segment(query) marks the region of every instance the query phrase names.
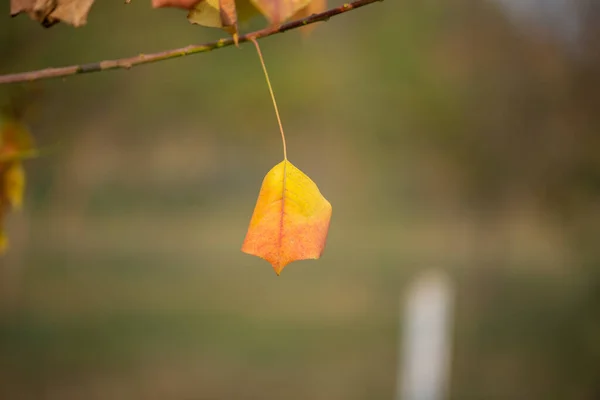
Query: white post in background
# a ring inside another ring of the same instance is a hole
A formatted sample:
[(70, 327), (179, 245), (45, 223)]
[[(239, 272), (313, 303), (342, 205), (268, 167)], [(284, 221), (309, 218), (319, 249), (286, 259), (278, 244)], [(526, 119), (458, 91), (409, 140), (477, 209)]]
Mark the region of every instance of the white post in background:
[(449, 277), (441, 271), (436, 270), (426, 272), (418, 276), (410, 285), (405, 297), (401, 298), (401, 326), (400, 349), (397, 382), (396, 400), (445, 400), (448, 394), (449, 373), (452, 339), (452, 327), (454, 292), (452, 283)]

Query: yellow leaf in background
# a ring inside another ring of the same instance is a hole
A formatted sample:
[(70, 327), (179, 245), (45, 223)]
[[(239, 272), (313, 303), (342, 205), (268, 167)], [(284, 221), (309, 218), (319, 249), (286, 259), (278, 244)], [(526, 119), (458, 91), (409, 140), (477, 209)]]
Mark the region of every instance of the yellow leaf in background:
[(25, 187), (25, 172), (21, 163), (22, 162), (12, 162), (3, 173), (3, 192), (4, 196), (12, 208), (17, 210), (21, 208), (23, 200), (23, 195)]
[(0, 165), (1, 170), (0, 175), (2, 180), (0, 188), (0, 254), (3, 254), (6, 250), (8, 246), (8, 240), (3, 230), (3, 224), (5, 215), (10, 209), (10, 208), (18, 210), (22, 205), (23, 195), (25, 184), (25, 174), (22, 166), (20, 162), (13, 162), (9, 164)]
[(288, 161), (284, 160), (269, 171), (263, 181), (258, 198), (242, 248), (243, 252), (260, 257), (271, 263), (278, 276), (285, 266), (294, 261), (306, 259), (318, 259), (324, 250), (329, 227), (332, 210), (331, 204), (323, 197), (317, 186), (310, 178)]
[(8, 115), (0, 115), (0, 253), (4, 252), (7, 246), (8, 241), (3, 230), (3, 224), (6, 214), (12, 210), (19, 209), (22, 205), (26, 179), (21, 160), (36, 155), (36, 150), (34, 147), (33, 139), (25, 125), (13, 117)]
[(250, 0), (254, 5), (269, 21), (273, 25), (277, 26), (288, 20), (295, 14), (304, 8), (308, 6), (311, 0)]

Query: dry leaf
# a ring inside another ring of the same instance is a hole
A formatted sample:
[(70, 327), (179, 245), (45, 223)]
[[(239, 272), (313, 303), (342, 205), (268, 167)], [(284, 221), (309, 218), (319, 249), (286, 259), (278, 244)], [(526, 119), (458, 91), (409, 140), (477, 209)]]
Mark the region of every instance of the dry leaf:
[(201, 25), (209, 27), (223, 28), (219, 7), (219, 0), (208, 0), (197, 3), (195, 6), (188, 14), (188, 20), (192, 23)]
[(238, 44), (238, 27), (236, 7), (235, 0), (219, 0), (220, 17), (223, 28), (229, 32), (233, 37), (236, 47)]
[(250, 0), (254, 5), (269, 21), (273, 25), (277, 26), (289, 19), (295, 14), (304, 8), (308, 6), (311, 0)]
[(275, 271), (279, 275), (284, 267), (293, 261), (307, 259), (318, 259), (324, 250), (327, 235), (332, 211), (330, 203), (323, 197), (315, 183), (301, 171), (285, 159), (268, 172), (264, 179), (244, 243), (242, 247), (243, 252), (260, 257), (271, 263)]
[(51, 26), (60, 21), (67, 23), (76, 27), (84, 25), (87, 21), (87, 16), (94, 0), (11, 0), (11, 17), (21, 13), (27, 13), (31, 19), (38, 21), (43, 25), (47, 27)]
[[(235, 30), (228, 25), (234, 18), (230, 15), (225, 15), (225, 20), (223, 17), (220, 4), (223, 0), (206, 0), (197, 4), (188, 14), (188, 20), (192, 23), (210, 27), (222, 28), (234, 36), (234, 40), (236, 39), (235, 35), (237, 32), (237, 21), (241, 22), (246, 21), (259, 14), (257, 9), (247, 0), (238, 1), (234, 4), (233, 0), (228, 1), (233, 4), (235, 15)], [(231, 13), (232, 4), (226, 4), (225, 8), (229, 8), (230, 11), (223, 11), (224, 14)]]
[[(188, 15), (188, 20), (193, 23), (209, 27), (214, 27), (223, 28), (234, 35), (234, 40), (236, 39), (237, 29), (237, 22), (247, 21), (254, 16), (260, 13), (264, 15), (272, 25), (279, 25), (295, 15), (299, 15), (304, 10), (310, 14), (322, 11), (325, 6), (325, 0), (281, 0), (239, 0), (234, 2), (234, 0), (205, 0), (196, 4), (190, 11)], [(161, 4), (166, 1), (173, 2), (188, 1), (186, 0), (152, 0)], [(310, 5), (314, 2), (315, 6)], [(236, 27), (232, 29), (227, 27)]]

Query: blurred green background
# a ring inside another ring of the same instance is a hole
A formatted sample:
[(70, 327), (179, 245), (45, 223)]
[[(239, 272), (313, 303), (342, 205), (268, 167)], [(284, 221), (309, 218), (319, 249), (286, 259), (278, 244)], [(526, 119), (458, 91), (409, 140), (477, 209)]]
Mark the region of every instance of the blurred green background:
[[(321, 23), (307, 39), (295, 31), (260, 41), (286, 128), (290, 160), (316, 182), (335, 210), (323, 259), (290, 264), (278, 278), (266, 261), (239, 252), (264, 174), (282, 159), (281, 142), (267, 89), (254, 48), (246, 45), (136, 68), (44, 82), (29, 124), (40, 146), (51, 146), (53, 153), (26, 163), (29, 179), (24, 209), (7, 220), (11, 249), (0, 262), (0, 399), (175, 399), (392, 399), (395, 393), (402, 297), (413, 279), (428, 268), (442, 269), (453, 279), (456, 297), (449, 398), (456, 399), (597, 399), (600, 395), (600, 56), (600, 9), (596, 0), (574, 0), (562, 2), (491, 0), (409, 1), (387, 0)], [(189, 25), (182, 10), (153, 10), (146, 0), (130, 3), (97, 1), (83, 29), (59, 25), (46, 30), (22, 15), (11, 20), (6, 13), (0, 25), (0, 74), (116, 58), (209, 41), (224, 36), (221, 31)], [(243, 29), (259, 28), (264, 22), (256, 20)]]

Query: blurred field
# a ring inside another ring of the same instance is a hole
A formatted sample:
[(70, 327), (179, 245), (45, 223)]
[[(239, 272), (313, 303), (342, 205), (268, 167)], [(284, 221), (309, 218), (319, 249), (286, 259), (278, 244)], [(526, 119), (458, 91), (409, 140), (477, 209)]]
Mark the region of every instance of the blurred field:
[[(46, 82), (30, 126), (39, 143), (57, 148), (51, 155), (27, 163), (29, 185), (24, 211), (9, 217), (10, 251), (0, 263), (0, 399), (312, 399), (392, 399), (395, 389), (401, 297), (416, 274), (433, 267), (447, 271), (456, 284), (457, 303), (450, 397), (454, 399), (596, 399), (600, 377), (600, 250), (599, 65), (595, 42), (599, 15), (591, 2), (580, 1), (585, 16), (576, 47), (542, 25), (516, 23), (498, 3), (477, 0), (413, 2), (388, 0), (322, 23), (307, 40), (292, 32), (261, 41), (287, 134), (290, 159), (317, 183), (334, 208), (327, 248), (321, 260), (290, 264), (278, 278), (267, 263), (239, 252), (264, 173), (282, 159), (279, 133), (253, 46), (242, 46), (123, 71), (102, 73)], [(77, 30), (59, 25), (45, 31), (22, 16), (0, 24), (0, 73), (95, 61), (208, 41), (223, 36), (219, 31), (188, 25), (183, 12), (151, 9), (148, 1), (129, 4), (97, 2), (86, 27)]]

